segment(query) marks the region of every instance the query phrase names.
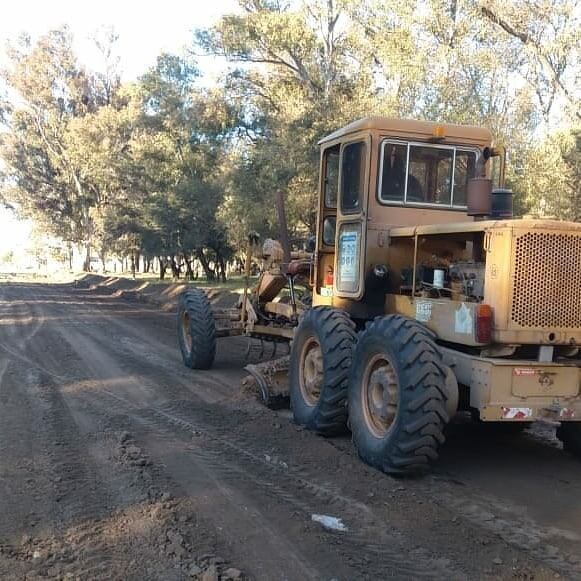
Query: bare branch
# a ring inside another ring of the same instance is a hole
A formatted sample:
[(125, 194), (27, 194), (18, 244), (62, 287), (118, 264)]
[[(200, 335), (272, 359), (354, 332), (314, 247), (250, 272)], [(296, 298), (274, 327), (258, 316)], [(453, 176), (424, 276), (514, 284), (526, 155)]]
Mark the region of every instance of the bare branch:
[(581, 110), (578, 102), (562, 82), (562, 70), (554, 65), (538, 43), (526, 32), (518, 29), (492, 9), (485, 5), (481, 5), (481, 14), (494, 24), (498, 26), (511, 36), (521, 41), (525, 46), (530, 48), (549, 79), (551, 84), (554, 89), (561, 93), (573, 110), (577, 118), (581, 120)]

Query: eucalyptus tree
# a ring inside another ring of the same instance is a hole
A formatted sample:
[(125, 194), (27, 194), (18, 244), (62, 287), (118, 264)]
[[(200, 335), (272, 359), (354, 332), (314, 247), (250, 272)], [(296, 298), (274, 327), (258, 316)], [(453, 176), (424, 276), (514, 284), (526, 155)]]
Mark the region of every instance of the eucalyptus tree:
[(72, 48), (72, 37), (67, 27), (48, 32), (33, 43), (29, 37), (23, 36), (8, 51), (9, 62), (7, 69), (2, 72), (2, 79), (8, 89), (10, 105), (4, 108), (4, 130), (0, 135), (0, 153), (4, 166), (3, 193), (7, 199), (17, 203), (21, 212), (43, 224), (47, 231), (64, 239), (85, 246), (85, 268), (89, 268), (95, 226), (92, 211), (101, 202), (101, 193), (84, 170), (84, 162), (78, 154), (75, 141), (71, 136), (72, 127), (96, 113), (105, 102), (105, 96), (94, 76), (79, 64)]

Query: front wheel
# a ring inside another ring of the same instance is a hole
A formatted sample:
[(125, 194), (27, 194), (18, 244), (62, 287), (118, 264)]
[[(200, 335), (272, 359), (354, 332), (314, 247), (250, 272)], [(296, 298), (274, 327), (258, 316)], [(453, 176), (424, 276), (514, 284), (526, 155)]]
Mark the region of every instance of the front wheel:
[(216, 351), (216, 331), (214, 318), (210, 303), (205, 293), (198, 289), (189, 289), (182, 293), (179, 299), (177, 324), (178, 330), (178, 338), (184, 364), (193, 369), (209, 369), (213, 363)]
[(333, 435), (345, 431), (347, 418), (346, 404), (349, 372), (352, 362), (352, 353), (356, 338), (354, 323), (345, 312), (326, 307), (317, 307), (307, 311), (301, 320), (296, 330), (291, 349), (289, 377), (291, 407), (295, 422), (323, 435)]
[(353, 356), (354, 363), (350, 379), (348, 404), (350, 424), (355, 445), (361, 458), (369, 464), (387, 473), (398, 475), (405, 475), (425, 471), (431, 461), (437, 459), (438, 446), (444, 442), (443, 429), (449, 419), (446, 410), (446, 384), (447, 370), (437, 346), (427, 331), (414, 321), (397, 314), (378, 318), (367, 327), (360, 337)]

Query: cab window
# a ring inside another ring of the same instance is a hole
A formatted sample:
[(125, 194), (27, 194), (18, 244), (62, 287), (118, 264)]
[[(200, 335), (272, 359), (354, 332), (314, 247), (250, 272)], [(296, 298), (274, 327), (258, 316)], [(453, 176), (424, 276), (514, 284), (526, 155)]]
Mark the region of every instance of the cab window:
[(452, 184), (452, 174), (454, 150), (431, 147), (410, 146), (407, 185), (407, 193), (406, 200), (409, 202), (450, 205)]
[(385, 141), (382, 145), (379, 191), (379, 200), (388, 203), (436, 205), (446, 207), (465, 207), (468, 181), (475, 175), (477, 152), (473, 150), (461, 149), (448, 146), (428, 145)]
[(380, 195), (382, 200), (397, 201), (403, 202), (404, 198), (406, 181), (407, 149), (407, 145), (391, 143), (386, 143), (384, 147), (384, 154), (381, 178)]
[(338, 146), (325, 150), (325, 160), (324, 165), (325, 169), (324, 178), (324, 192), (325, 206), (328, 208), (337, 208), (337, 196), (339, 181), (339, 166), (340, 150)]
[(356, 212), (360, 209), (364, 193), (365, 179), (366, 144), (362, 142), (348, 144), (343, 150), (341, 172), (341, 209), (343, 213)]

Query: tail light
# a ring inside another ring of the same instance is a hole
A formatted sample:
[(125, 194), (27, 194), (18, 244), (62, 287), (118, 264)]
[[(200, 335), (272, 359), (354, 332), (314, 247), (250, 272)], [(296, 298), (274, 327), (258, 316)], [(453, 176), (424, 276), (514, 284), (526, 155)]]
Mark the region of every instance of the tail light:
[(324, 286), (333, 286), (334, 282), (334, 274), (332, 269), (328, 269), (326, 273), (324, 280)]
[(492, 307), (486, 304), (481, 304), (476, 307), (476, 320), (475, 329), (476, 341), (479, 343), (487, 344), (491, 342), (492, 338), (493, 318), (493, 311)]

